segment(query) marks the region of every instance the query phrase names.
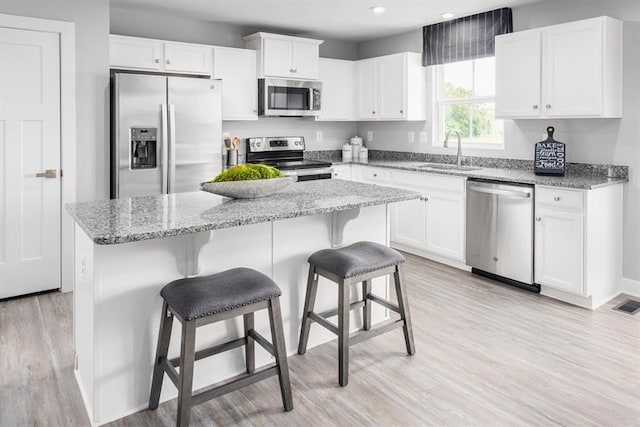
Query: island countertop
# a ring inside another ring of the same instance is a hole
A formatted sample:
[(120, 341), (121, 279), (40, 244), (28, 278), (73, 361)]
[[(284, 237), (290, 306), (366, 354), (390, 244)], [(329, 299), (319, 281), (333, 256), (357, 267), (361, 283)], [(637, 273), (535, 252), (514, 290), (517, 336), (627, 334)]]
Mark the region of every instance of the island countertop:
[(230, 199), (202, 191), (89, 202), (66, 205), (67, 210), (78, 224), (96, 245), (110, 245), (193, 233), (240, 226), (283, 219), (320, 214), (416, 199), (421, 195), (417, 192), (340, 180), (318, 180), (295, 183), (278, 193), (267, 197), (255, 199)]

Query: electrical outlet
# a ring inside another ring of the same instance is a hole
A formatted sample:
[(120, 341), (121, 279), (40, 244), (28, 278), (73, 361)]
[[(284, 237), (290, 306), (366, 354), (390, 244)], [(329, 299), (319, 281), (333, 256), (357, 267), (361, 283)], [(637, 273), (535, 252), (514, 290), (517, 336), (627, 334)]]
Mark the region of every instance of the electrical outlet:
[(316, 141), (318, 142), (322, 142), (323, 140), (323, 132), (321, 131), (317, 131), (316, 134)]
[(81, 258), (80, 271), (80, 275), (82, 279), (86, 279), (87, 274), (86, 269), (86, 259), (84, 256)]
[(419, 132), (419, 140), (420, 144), (427, 144), (427, 132)]
[(412, 143), (411, 144), (415, 142), (415, 132), (411, 131), (409, 131), (408, 134), (408, 143)]
[(373, 132), (371, 131), (367, 131), (367, 142), (372, 142), (373, 140)]

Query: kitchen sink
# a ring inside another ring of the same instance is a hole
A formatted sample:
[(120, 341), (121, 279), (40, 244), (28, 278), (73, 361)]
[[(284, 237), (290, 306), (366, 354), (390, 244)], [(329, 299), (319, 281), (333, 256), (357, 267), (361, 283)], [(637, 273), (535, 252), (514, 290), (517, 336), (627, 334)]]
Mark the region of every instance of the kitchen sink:
[(429, 163), (418, 166), (418, 168), (423, 169), (447, 170), (470, 171), (479, 170), (483, 169), (482, 167), (466, 166), (467, 165), (459, 166), (452, 164), (442, 164), (436, 163), (430, 164)]

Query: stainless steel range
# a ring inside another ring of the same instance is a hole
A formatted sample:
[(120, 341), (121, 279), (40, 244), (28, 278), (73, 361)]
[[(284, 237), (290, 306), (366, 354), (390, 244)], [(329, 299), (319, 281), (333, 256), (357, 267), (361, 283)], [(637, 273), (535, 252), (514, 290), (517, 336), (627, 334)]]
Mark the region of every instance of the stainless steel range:
[(256, 137), (246, 139), (246, 159), (247, 163), (257, 163), (266, 164), (277, 168), (283, 172), (286, 176), (296, 176), (299, 181), (304, 181), (320, 179), (328, 179), (332, 178), (332, 163), (327, 161), (305, 160), (303, 156), (305, 145), (304, 137)]

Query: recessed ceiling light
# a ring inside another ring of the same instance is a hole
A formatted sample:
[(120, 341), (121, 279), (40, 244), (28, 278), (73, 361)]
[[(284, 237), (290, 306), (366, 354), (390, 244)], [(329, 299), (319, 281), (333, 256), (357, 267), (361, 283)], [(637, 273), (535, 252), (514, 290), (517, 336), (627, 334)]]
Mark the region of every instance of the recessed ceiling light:
[(385, 12), (386, 10), (386, 8), (382, 6), (374, 6), (370, 8), (371, 11), (376, 14), (381, 14)]
[(451, 12), (448, 12), (441, 14), (442, 18), (447, 19), (452, 19), (455, 15), (455, 14)]

